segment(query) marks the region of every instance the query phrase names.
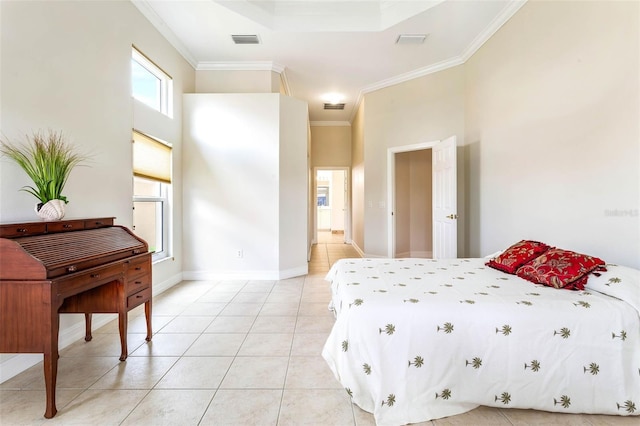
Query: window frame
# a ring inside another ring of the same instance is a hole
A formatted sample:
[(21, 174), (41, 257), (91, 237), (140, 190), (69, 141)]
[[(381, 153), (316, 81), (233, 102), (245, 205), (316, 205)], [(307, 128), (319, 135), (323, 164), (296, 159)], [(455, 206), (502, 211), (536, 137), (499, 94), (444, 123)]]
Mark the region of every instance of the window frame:
[(160, 105), (156, 107), (145, 102), (136, 96), (133, 84), (133, 77), (132, 79), (131, 94), (133, 98), (171, 118), (173, 118), (173, 81), (172, 77), (158, 66), (134, 46), (132, 46), (132, 53), (131, 60), (137, 63), (146, 70), (160, 80)]
[[(169, 230), (170, 230), (171, 214), (170, 203), (172, 187), (171, 184), (135, 176), (133, 176), (133, 186), (135, 189), (135, 180), (137, 179), (155, 182), (160, 185), (160, 195), (155, 197), (153, 196), (136, 196), (134, 191), (133, 197), (134, 209), (135, 211), (135, 203), (140, 202), (157, 202), (161, 203), (161, 211), (162, 217), (160, 221), (160, 229), (156, 228), (156, 233), (160, 230), (162, 239), (162, 251), (157, 251), (152, 253), (152, 261), (154, 262), (171, 257), (171, 238)], [(135, 223), (133, 223), (133, 228), (135, 232)]]
[[(173, 192), (172, 179), (173, 167), (172, 162), (173, 158), (172, 145), (153, 136), (133, 128), (131, 135), (133, 162), (132, 189), (132, 220), (134, 232), (136, 229), (135, 212), (135, 202), (147, 202), (160, 203), (162, 216), (159, 221), (156, 213), (156, 221), (155, 237), (161, 236), (162, 241), (162, 250), (153, 252), (152, 257), (153, 262), (172, 257), (173, 246), (171, 233), (173, 217), (172, 218), (173, 209), (172, 200)], [(146, 156), (151, 155), (150, 147), (156, 149), (168, 156), (168, 162), (158, 158), (156, 164), (161, 166), (159, 170), (144, 168), (149, 164), (141, 163), (136, 163), (136, 153)], [(136, 195), (136, 180), (153, 183), (159, 185), (159, 195)], [(135, 143), (140, 143), (147, 147), (147, 151), (135, 149)]]

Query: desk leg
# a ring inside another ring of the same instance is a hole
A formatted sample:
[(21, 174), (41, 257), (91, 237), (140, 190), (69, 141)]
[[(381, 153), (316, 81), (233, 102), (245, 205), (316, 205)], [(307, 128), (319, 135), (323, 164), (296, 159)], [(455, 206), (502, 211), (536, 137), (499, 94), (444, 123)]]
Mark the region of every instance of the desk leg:
[(57, 411), (55, 398), (56, 396), (56, 383), (57, 377), (58, 355), (57, 353), (53, 354), (44, 354), (44, 370), (46, 394), (46, 410), (44, 416), (46, 418), (52, 418), (56, 415)]
[(85, 313), (85, 341), (89, 342), (90, 341), (92, 340), (92, 314), (90, 313)]
[(128, 355), (127, 342), (127, 313), (126, 308), (119, 313), (119, 329), (121, 344), (121, 355), (119, 359), (121, 361), (125, 361)]
[(152, 309), (151, 300), (150, 300), (146, 302), (145, 303), (145, 312), (147, 331), (146, 342), (151, 341), (152, 337)]
[(58, 346), (59, 322), (59, 316), (57, 312), (58, 306), (51, 313), (50, 322), (45, 329), (49, 331), (45, 335), (45, 345), (43, 354), (44, 358), (43, 367), (44, 365), (44, 373), (46, 396), (46, 408), (44, 418), (52, 418), (57, 414), (56, 401), (56, 388), (58, 364), (59, 357)]

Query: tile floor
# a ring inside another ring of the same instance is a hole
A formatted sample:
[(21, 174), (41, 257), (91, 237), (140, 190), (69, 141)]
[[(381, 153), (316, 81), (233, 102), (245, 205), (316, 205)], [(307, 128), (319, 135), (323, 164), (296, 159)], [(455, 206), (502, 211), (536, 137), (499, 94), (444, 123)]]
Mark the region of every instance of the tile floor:
[[(333, 318), (326, 308), (330, 295), (323, 277), (332, 262), (341, 257), (357, 257), (355, 250), (341, 242), (342, 236), (323, 237), (313, 249), (309, 275), (280, 281), (185, 281), (154, 298), (153, 324), (154, 334), (152, 343), (145, 343), (142, 309), (131, 311), (128, 340), (130, 355), (126, 362), (119, 362), (119, 339), (115, 320), (95, 332), (91, 343), (79, 341), (61, 351), (57, 391), (58, 415), (50, 420), (43, 419), (45, 400), (42, 364), (37, 365), (0, 385), (0, 425), (276, 425), (374, 425), (373, 416), (353, 405), (320, 356), (321, 349), (333, 323)], [(638, 419), (611, 416), (567, 415), (525, 410), (506, 410), (481, 407), (468, 413), (425, 423), (435, 425), (638, 425)]]

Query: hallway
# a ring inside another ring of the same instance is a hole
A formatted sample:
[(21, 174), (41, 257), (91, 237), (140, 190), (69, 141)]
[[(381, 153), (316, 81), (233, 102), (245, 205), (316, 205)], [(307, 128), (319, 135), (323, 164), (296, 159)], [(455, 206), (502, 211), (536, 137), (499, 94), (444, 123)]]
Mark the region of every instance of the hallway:
[(344, 244), (344, 234), (333, 234), (329, 231), (318, 231), (318, 243), (312, 247), (311, 258), (309, 265), (309, 274), (327, 273), (334, 261), (344, 258), (360, 258), (359, 253), (349, 244)]

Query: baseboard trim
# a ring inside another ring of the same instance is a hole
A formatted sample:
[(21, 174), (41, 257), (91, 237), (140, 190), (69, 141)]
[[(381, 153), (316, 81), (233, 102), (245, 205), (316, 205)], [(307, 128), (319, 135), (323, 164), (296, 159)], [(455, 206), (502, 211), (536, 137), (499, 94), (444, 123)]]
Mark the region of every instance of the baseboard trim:
[(306, 263), (305, 265), (278, 271), (269, 270), (247, 271), (185, 271), (182, 275), (184, 280), (265, 280), (280, 280), (304, 275), (308, 274), (308, 266)]
[(356, 250), (361, 257), (366, 257), (364, 252), (353, 240), (351, 243), (352, 247)]
[(161, 282), (153, 284), (153, 296), (160, 294), (170, 288), (181, 282), (183, 279), (183, 273), (179, 273)]

